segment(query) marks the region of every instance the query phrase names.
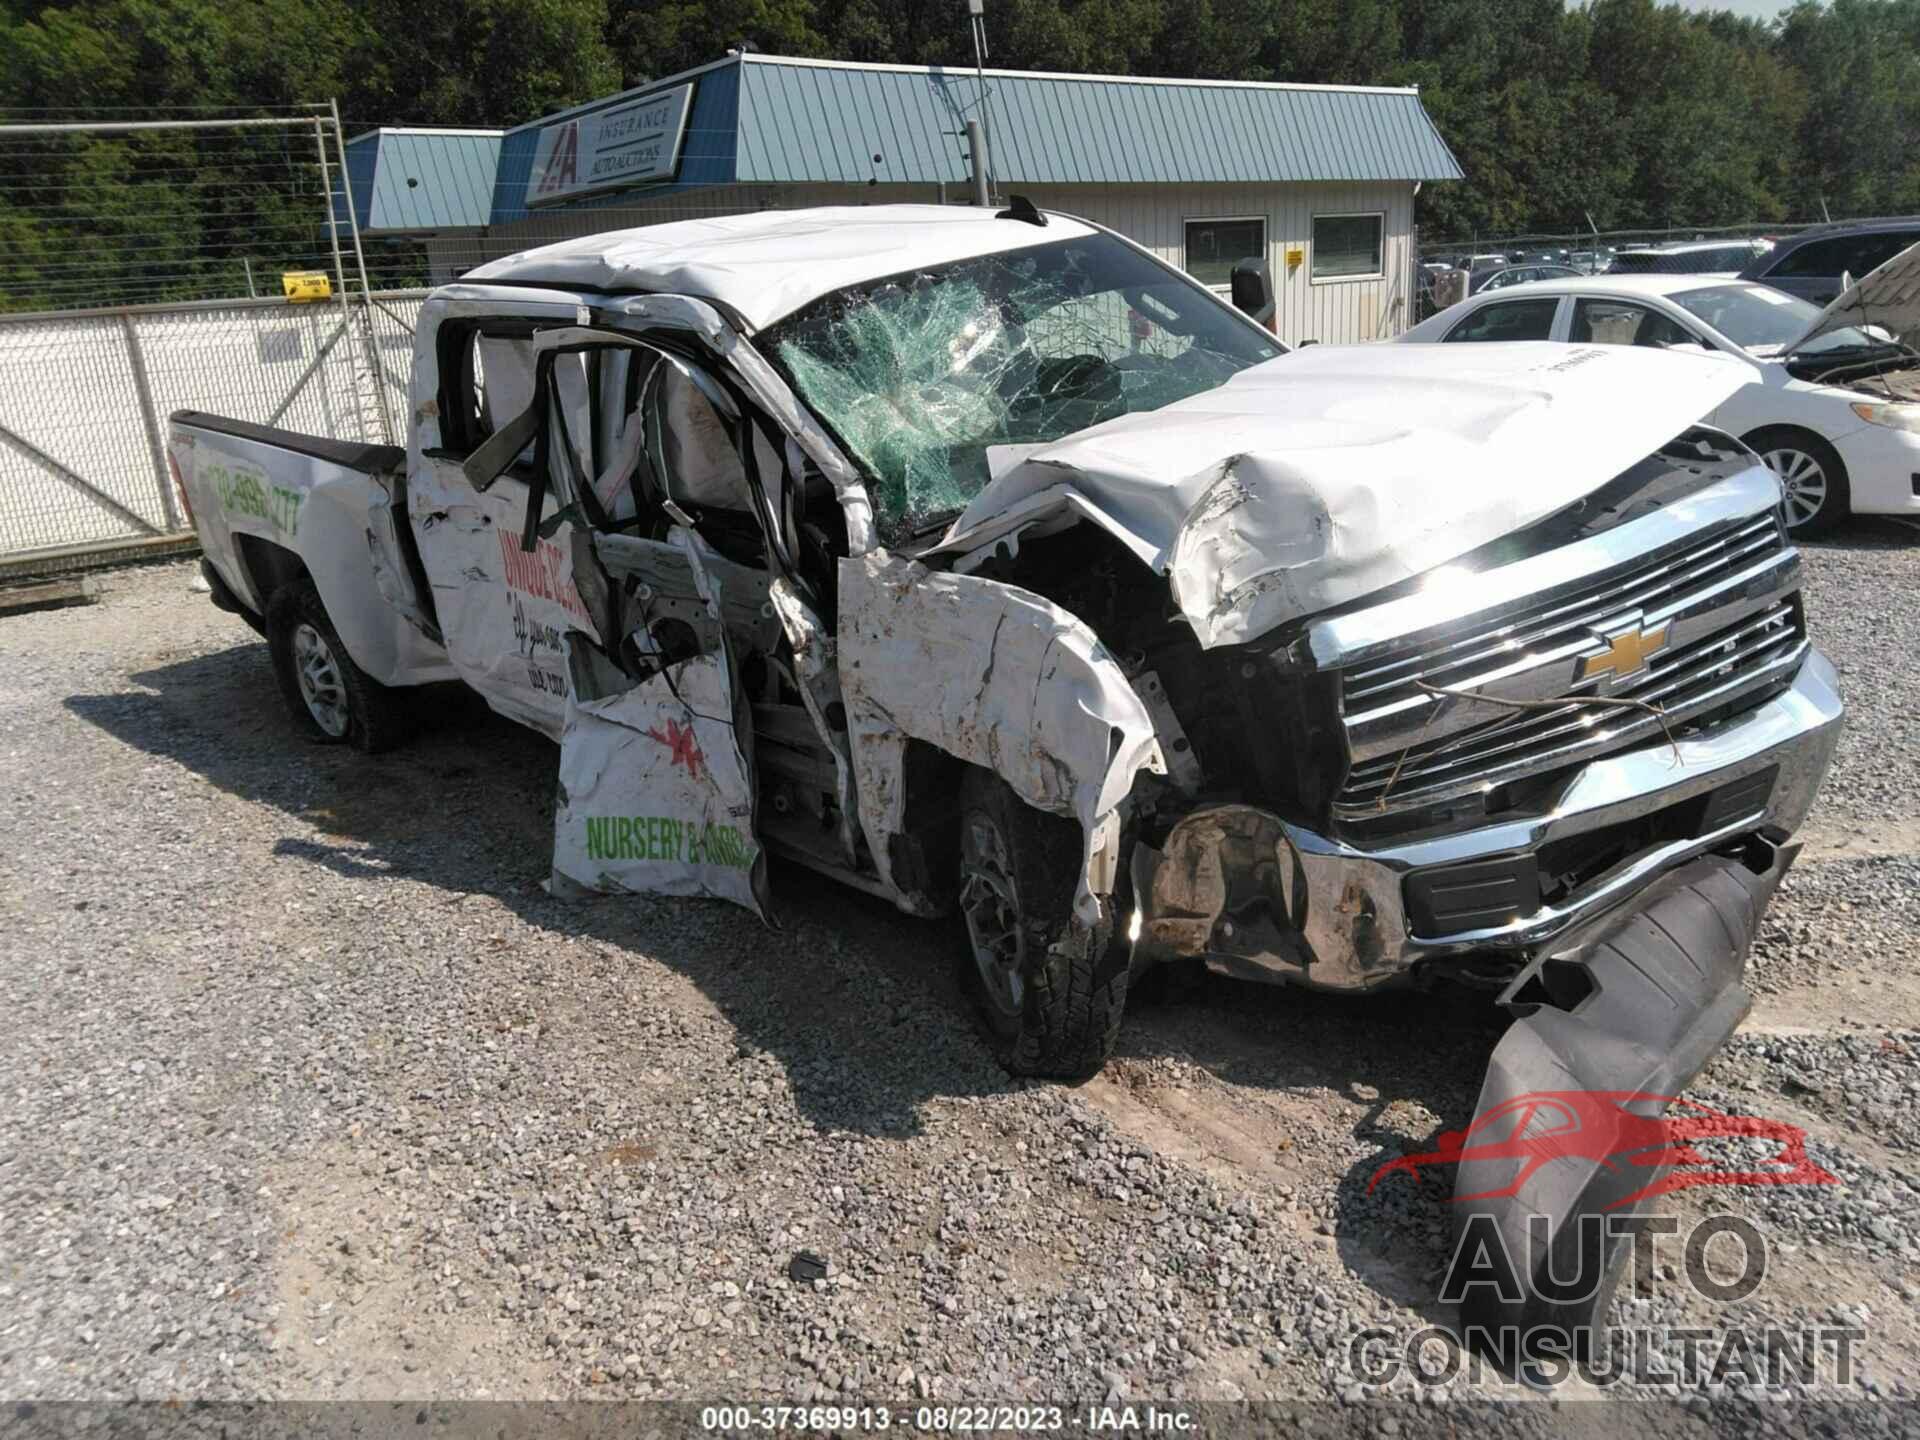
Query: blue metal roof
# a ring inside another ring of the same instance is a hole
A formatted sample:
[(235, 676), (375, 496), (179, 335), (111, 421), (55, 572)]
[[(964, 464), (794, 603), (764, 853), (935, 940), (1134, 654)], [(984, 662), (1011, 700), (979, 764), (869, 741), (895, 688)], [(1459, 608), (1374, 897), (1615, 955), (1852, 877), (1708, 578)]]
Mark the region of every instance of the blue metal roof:
[[(987, 70), (985, 76), (994, 167), (998, 184), (1246, 183), (1453, 180), (1464, 175), (1414, 90), (1217, 82)], [(749, 54), (727, 59), (518, 127), (502, 140), (490, 223), (526, 219), (525, 191), (542, 127), (690, 81), (696, 88), (676, 179), (541, 209), (591, 208), (701, 186), (735, 183), (965, 183), (964, 123), (980, 113), (981, 78), (974, 70), (842, 63)]]
[[(492, 215), (502, 136), (501, 131), (384, 128), (352, 138), (346, 145), (348, 179), (356, 214), (363, 234), (421, 232), (475, 228), (487, 225)], [(337, 177), (333, 202), (337, 218), (344, 224), (346, 215)]]
[[(987, 71), (985, 77), (994, 166), (1000, 184), (1214, 183), (1460, 179), (1463, 173), (1414, 91), (1226, 83)], [(748, 182), (955, 182), (966, 174), (963, 123), (980, 115), (981, 78), (967, 69), (848, 65), (752, 55), (742, 68), (737, 179)]]

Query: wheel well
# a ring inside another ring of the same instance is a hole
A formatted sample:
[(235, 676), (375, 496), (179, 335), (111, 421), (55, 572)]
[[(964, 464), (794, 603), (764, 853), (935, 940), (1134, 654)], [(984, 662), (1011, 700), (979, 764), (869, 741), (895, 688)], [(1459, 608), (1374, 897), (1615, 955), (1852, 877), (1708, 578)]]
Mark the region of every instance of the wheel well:
[(1767, 446), (1782, 442), (1793, 443), (1812, 453), (1826, 471), (1833, 488), (1843, 497), (1849, 494), (1850, 481), (1845, 462), (1834, 445), (1815, 430), (1787, 423), (1757, 427), (1741, 440), (1757, 453), (1762, 453)]
[(1791, 440), (1810, 444), (1838, 459), (1831, 442), (1817, 432), (1806, 427), (1792, 424), (1771, 424), (1756, 428), (1741, 437), (1743, 443), (1758, 453), (1766, 443), (1781, 440)]
[(1819, 439), (1817, 435), (1803, 427), (1790, 424), (1775, 423), (1756, 427), (1742, 437), (1743, 442), (1754, 448), (1753, 441), (1767, 437), (1800, 436), (1804, 435)]
[(1025, 539), (1012, 554), (1006, 547), (974, 572), (1039, 593), (1088, 625), (1130, 677), (1153, 671), (1210, 787), (1234, 787), (1247, 801), (1312, 813), (1325, 804), (1330, 779), (1345, 765), (1332, 727), (1331, 679), (1293, 679), (1266, 658), (1275, 642), (1263, 639), (1249, 645), (1206, 649), (1173, 604), (1168, 582), (1102, 528), (1084, 521), (1052, 535)]
[(252, 535), (238, 534), (234, 538), (237, 556), (264, 615), (275, 593), (288, 584), (310, 579), (307, 568), (297, 554), (286, 548)]
[(889, 861), (894, 880), (901, 889), (921, 894), (941, 912), (952, 906), (957, 880), (961, 781), (971, 765), (930, 743), (910, 738), (906, 743), (903, 770), (904, 805), (901, 829), (888, 839)]

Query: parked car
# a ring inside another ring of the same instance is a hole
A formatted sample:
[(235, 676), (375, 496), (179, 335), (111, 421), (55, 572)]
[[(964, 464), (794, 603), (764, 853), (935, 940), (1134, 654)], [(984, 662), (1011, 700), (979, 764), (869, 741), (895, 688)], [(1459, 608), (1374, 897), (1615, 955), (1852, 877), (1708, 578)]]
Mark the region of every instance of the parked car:
[(1770, 249), (1771, 242), (1763, 240), (1739, 240), (1678, 243), (1619, 249), (1606, 273), (1619, 275), (1640, 274), (1674, 274), (1719, 275), (1734, 278)]
[(1564, 264), (1530, 263), (1488, 270), (1475, 277), (1469, 293), (1480, 293), (1543, 280), (1563, 278), (1578, 278), (1582, 272)]
[(1536, 283), (1476, 297), (1408, 330), (1400, 339), (1409, 343), (1538, 340), (1704, 350), (1740, 366), (1752, 383), (1737, 390), (1704, 419), (1743, 438), (1781, 478), (1789, 527), (1811, 533), (1829, 528), (1849, 513), (1920, 515), (1920, 390), (1909, 393), (1888, 377), (1920, 369), (1920, 352), (1894, 337), (1920, 330), (1920, 244), (1868, 276), (1826, 311), (1761, 284), (1703, 276), (1610, 276)]
[(1817, 228), (1778, 242), (1770, 252), (1757, 257), (1740, 273), (1742, 279), (1764, 283), (1822, 307), (1830, 303), (1843, 291), (1843, 278), (1862, 278), (1920, 240), (1920, 217)]
[[(766, 212), (585, 236), (488, 264), (425, 300), (417, 327), (407, 448), (342, 444), (207, 414), (174, 415), (168, 448), (204, 546), (212, 599), (260, 627), (294, 722), (315, 741), (375, 748), (399, 737), (408, 686), (454, 678), (559, 743), (552, 890), (718, 896), (767, 915), (769, 851), (923, 916), (958, 914), (952, 937), (991, 1045), (1014, 1071), (1082, 1077), (1105, 1061), (1133, 978), (1170, 963), (1348, 993), (1443, 982), (1515, 997), (1480, 1100), (1492, 1109), (1544, 1088), (1679, 1094), (1744, 1013), (1743, 958), (1830, 759), (1842, 713), (1832, 666), (1813, 648), (1774, 477), (1728, 435), (1695, 424), (1742, 383), (1730, 365), (1622, 347), (1569, 367), (1564, 348), (1314, 347), (1292, 353), (1189, 277), (1099, 226), (1016, 202), (1007, 211), (910, 205)], [(1491, 1217), (1527, 1290), (1478, 1296), (1471, 1323), (1517, 1328), (1591, 1320), (1542, 1290), (1550, 1243), (1658, 1177), (1595, 1155), (1491, 1187), (1462, 1165), (1460, 1221)]]

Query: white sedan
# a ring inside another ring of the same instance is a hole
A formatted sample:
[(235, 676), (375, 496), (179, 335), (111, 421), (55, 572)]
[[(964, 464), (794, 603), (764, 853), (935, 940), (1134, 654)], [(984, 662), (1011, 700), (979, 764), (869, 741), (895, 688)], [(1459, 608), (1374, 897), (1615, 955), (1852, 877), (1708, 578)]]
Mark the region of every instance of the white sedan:
[(1920, 246), (1914, 246), (1850, 288), (1825, 310), (1761, 284), (1700, 275), (1644, 275), (1559, 279), (1514, 286), (1468, 299), (1415, 326), (1398, 339), (1409, 343), (1540, 340), (1695, 349), (1750, 368), (1754, 380), (1703, 419), (1744, 439), (1782, 479), (1788, 527), (1808, 533), (1828, 528), (1850, 512), (1920, 516), (1920, 353), (1892, 338), (1920, 333)]

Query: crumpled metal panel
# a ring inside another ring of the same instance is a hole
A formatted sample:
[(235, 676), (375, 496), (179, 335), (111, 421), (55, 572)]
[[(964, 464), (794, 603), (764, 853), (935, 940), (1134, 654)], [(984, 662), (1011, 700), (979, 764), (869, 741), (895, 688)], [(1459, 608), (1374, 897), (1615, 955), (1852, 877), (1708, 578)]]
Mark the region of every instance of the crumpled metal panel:
[[(583, 698), (595, 689), (626, 683), (611, 667), (576, 654), (562, 732), (553, 862), (554, 889), (705, 896), (730, 900), (768, 918), (765, 861), (756, 830), (750, 711), (740, 692), (724, 628), (718, 582), (702, 563), (702, 544), (684, 530), (672, 537), (691, 560), (710, 623), (699, 628), (700, 653), (668, 664), (636, 685), (593, 698)], [(630, 637), (644, 652), (650, 645), (646, 630)]]
[(731, 667), (723, 653), (696, 656), (623, 693), (595, 701), (569, 701), (562, 737), (553, 861), (556, 891), (571, 887), (603, 893), (633, 892), (729, 899), (765, 917), (763, 854), (754, 830), (751, 769), (733, 715)]
[(1111, 893), (1117, 867), (1121, 809), (1140, 770), (1165, 775), (1167, 766), (1148, 709), (1094, 633), (1074, 616), (1033, 593), (980, 577), (933, 572), (912, 561), (880, 553), (840, 563), (839, 672), (848, 720), (860, 819), (882, 879), (892, 885), (887, 838), (905, 827), (904, 759), (907, 740), (915, 738), (999, 775), (1030, 805), (1079, 820), (1087, 841), (1075, 900), (1075, 918), (1089, 926), (1100, 919), (1100, 896)]
[(980, 492), (928, 556), (968, 557), (1070, 514), (1100, 525), (1149, 566), (1168, 575), (1179, 609), (1204, 647), (1247, 642), (1288, 621), (1319, 613), (1425, 572), (1576, 503), (1710, 413), (1744, 383), (1744, 371), (1710, 360), (1633, 348), (1516, 345), (1311, 347), (1247, 369), (1219, 387), (1155, 410), (1123, 416), (1031, 453)]

